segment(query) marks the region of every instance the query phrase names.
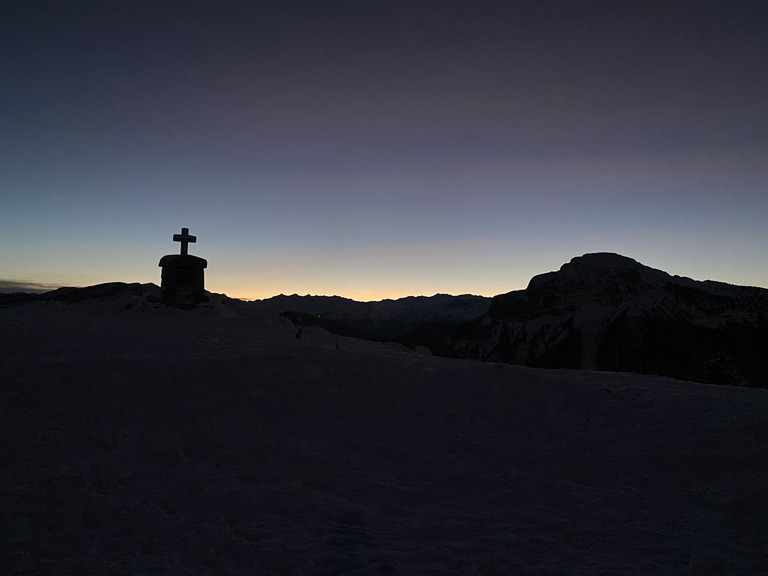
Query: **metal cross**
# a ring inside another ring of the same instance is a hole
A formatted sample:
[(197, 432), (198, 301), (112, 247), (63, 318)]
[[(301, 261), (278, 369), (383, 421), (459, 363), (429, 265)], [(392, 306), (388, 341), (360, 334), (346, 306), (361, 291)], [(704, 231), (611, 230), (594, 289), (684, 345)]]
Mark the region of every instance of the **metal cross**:
[(188, 243), (196, 243), (196, 237), (189, 234), (189, 228), (182, 228), (181, 234), (173, 234), (173, 241), (180, 242), (181, 244), (181, 255), (188, 255)]

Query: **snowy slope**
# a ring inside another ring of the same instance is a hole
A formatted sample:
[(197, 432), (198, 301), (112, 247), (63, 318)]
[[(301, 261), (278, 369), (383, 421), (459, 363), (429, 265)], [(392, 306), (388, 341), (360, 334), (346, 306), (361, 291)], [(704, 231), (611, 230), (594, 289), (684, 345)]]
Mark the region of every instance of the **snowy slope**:
[(0, 493), (1, 497), (0, 562), (7, 574), (506, 574), (569, 575), (768, 574), (768, 448), (766, 444), (768, 393), (763, 390), (693, 384), (663, 378), (590, 371), (546, 370), (423, 356), (402, 347), (335, 337), (317, 328), (304, 328), (299, 339), (292, 323), (275, 315), (240, 315), (220, 298), (189, 312), (155, 305), (142, 293), (107, 296), (72, 304), (38, 302), (0, 310)]

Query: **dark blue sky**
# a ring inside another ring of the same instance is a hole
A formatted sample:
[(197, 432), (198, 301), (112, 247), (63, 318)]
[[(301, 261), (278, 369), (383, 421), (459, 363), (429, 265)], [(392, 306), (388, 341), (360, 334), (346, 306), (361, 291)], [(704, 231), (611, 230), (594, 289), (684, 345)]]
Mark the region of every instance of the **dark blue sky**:
[(200, 2), (6, 1), (0, 5), (0, 63), (5, 81), (0, 96), (0, 280), (79, 286), (108, 281), (159, 281), (158, 257), (176, 251), (170, 236), (186, 225), (199, 239), (190, 251), (208, 259), (207, 288), (242, 297), (264, 297), (279, 293), (339, 294), (364, 300), (440, 292), (494, 294), (524, 287), (531, 275), (555, 269), (572, 257), (591, 251), (615, 251), (676, 274), (768, 287), (766, 215), (768, 211), (767, 6), (764, 2), (671, 2), (572, 1), (539, 2)]

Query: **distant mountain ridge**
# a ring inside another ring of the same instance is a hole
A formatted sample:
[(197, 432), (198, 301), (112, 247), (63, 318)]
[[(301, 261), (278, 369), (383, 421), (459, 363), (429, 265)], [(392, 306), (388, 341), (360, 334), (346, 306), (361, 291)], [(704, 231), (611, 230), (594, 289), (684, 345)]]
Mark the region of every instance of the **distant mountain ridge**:
[(141, 296), (146, 294), (159, 297), (159, 287), (151, 283), (144, 284), (136, 283), (111, 282), (85, 287), (62, 287), (51, 291), (40, 293), (28, 293), (22, 292), (0, 293), (0, 308), (15, 306), (30, 303), (48, 301), (70, 304), (96, 299), (102, 299), (125, 295)]
[(475, 318), (487, 312), (492, 298), (472, 295), (459, 295), (437, 294), (433, 296), (413, 296), (397, 299), (387, 299), (379, 301), (361, 302), (340, 297), (284, 295), (248, 303), (249, 309), (281, 314), (301, 325), (318, 325), (334, 333), (365, 338), (397, 340), (409, 332), (425, 324), (438, 323), (456, 324)]
[[(244, 301), (220, 295), (218, 299), (235, 313), (241, 315), (264, 314), (279, 314), (287, 317), (300, 326), (320, 326), (334, 333), (368, 339), (397, 340), (410, 331), (424, 324), (440, 322), (449, 323), (459, 323), (476, 317), (488, 311), (492, 298), (472, 295), (458, 295), (437, 294), (431, 297), (421, 296), (363, 302), (337, 296), (301, 296), (295, 295), (277, 295), (264, 300)], [(127, 296), (144, 296), (159, 302), (160, 288), (154, 284), (112, 282), (82, 288), (66, 287), (43, 293), (0, 293), (0, 308), (15, 306), (36, 302), (58, 302), (69, 304)]]
[(534, 276), (527, 288), (494, 297), (487, 314), (459, 326), (445, 327), (423, 327), (408, 335), (407, 342), (412, 345), (421, 344), (442, 355), (549, 368), (589, 369), (656, 374), (708, 383), (768, 386), (768, 371), (764, 358), (768, 345), (768, 290), (679, 277), (643, 265), (630, 258), (610, 253), (596, 253), (574, 258), (557, 271)]

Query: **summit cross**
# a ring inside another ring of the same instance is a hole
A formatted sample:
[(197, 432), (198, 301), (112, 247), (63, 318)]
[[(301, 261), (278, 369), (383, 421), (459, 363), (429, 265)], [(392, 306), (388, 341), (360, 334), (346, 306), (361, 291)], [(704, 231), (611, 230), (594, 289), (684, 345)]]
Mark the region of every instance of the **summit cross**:
[(188, 243), (196, 243), (196, 237), (189, 234), (189, 228), (182, 228), (181, 234), (173, 234), (173, 241), (181, 243), (181, 255), (188, 255)]

